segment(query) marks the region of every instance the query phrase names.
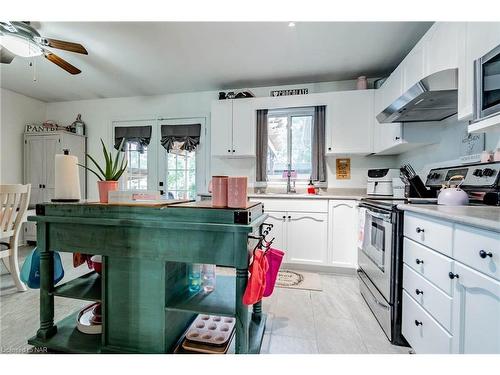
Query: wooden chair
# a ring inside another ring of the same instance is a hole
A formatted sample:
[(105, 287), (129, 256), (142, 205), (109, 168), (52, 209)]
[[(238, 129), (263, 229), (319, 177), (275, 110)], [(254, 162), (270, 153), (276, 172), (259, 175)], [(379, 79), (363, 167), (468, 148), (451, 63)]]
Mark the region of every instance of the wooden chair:
[[(0, 257), (14, 279), (15, 284), (19, 291), (26, 291), (26, 285), (21, 281), (18, 260), (18, 240), (22, 224), (25, 220), (26, 213), (30, 199), (31, 185), (29, 184), (25, 185), (17, 184), (15, 185), (0, 185), (0, 239), (9, 238), (9, 242), (1, 244), (7, 246), (6, 250), (0, 248)], [(7, 256), (9, 259), (8, 263), (6, 260)]]

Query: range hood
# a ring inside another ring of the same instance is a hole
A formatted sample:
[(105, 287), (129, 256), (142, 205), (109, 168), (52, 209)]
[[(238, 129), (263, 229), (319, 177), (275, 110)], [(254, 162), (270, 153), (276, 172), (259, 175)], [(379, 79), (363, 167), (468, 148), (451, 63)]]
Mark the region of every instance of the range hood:
[(458, 112), (457, 104), (458, 98), (458, 69), (449, 69), (440, 71), (426, 77), (415, 84), (389, 106), (376, 116), (379, 123), (440, 121)]

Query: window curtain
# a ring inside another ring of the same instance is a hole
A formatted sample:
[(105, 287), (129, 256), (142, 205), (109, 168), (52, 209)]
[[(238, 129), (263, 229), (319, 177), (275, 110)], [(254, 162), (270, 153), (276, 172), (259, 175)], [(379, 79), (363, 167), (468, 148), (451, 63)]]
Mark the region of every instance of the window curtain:
[(312, 135), (312, 168), (311, 179), (315, 181), (324, 182), (326, 181), (325, 147), (325, 126), (326, 106), (316, 106), (314, 113)]
[(174, 149), (178, 148), (181, 150), (190, 151), (195, 151), (200, 142), (201, 124), (189, 124), (185, 125), (161, 125), (161, 145), (170, 153)]
[[(143, 154), (145, 146), (146, 148), (149, 144), (151, 139), (152, 126), (133, 126), (131, 127), (115, 127), (115, 141), (114, 148), (119, 151), (125, 151), (126, 143), (129, 142), (137, 143), (139, 152)], [(125, 139), (121, 150), (120, 149), (121, 142)]]
[(268, 109), (258, 110), (257, 113), (256, 138), (256, 182), (263, 182), (267, 181), (267, 164), (268, 142)]

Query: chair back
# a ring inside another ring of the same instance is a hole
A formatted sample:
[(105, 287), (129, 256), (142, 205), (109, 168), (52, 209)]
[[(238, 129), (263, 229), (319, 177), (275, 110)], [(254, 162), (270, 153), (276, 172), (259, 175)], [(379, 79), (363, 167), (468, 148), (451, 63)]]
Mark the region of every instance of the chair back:
[(10, 237), (18, 233), (27, 210), (30, 198), (31, 184), (21, 185), (23, 184), (8, 184), (4, 185), (0, 185), (0, 238)]

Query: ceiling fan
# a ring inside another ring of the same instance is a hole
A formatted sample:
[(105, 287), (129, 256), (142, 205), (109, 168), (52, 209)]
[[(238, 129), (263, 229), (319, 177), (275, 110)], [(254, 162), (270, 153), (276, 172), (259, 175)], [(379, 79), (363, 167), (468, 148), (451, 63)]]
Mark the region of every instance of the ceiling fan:
[(75, 75), (81, 73), (79, 69), (46, 48), (49, 47), (87, 55), (87, 51), (81, 44), (43, 37), (31, 26), (29, 22), (4, 21), (0, 21), (0, 63), (9, 64), (16, 56), (23, 57), (35, 57), (43, 54), (46, 59), (57, 65), (71, 74)]

